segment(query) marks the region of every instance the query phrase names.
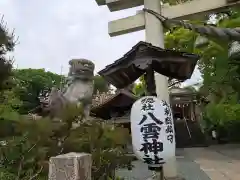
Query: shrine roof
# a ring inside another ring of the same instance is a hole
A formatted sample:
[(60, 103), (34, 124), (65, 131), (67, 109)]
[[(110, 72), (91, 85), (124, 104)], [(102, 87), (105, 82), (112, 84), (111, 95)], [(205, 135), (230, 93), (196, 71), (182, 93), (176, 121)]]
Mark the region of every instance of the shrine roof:
[(125, 110), (129, 110), (134, 102), (138, 99), (133, 93), (128, 90), (124, 89), (120, 89), (122, 90), (118, 90), (115, 94), (111, 94), (103, 93), (95, 96), (95, 97), (93, 100), (93, 105), (91, 109), (91, 115), (99, 117), (103, 117), (110, 116), (111, 110), (114, 111)]
[(172, 50), (163, 49), (152, 45), (152, 44), (141, 41), (134, 46), (133, 46), (131, 50), (126, 53), (123, 57), (117, 60), (113, 63), (107, 66), (102, 70), (97, 73), (105, 78), (111, 84), (118, 88), (123, 88), (132, 83), (145, 73), (148, 66), (152, 65), (154, 71), (169, 77), (181, 80), (185, 80), (190, 78), (193, 72), (195, 66), (199, 58), (197, 55), (183, 52), (179, 52)]
[(197, 93), (192, 91), (189, 89), (174, 87), (169, 89), (169, 93), (171, 96), (184, 95), (192, 95)]
[[(130, 110), (132, 105), (138, 98), (130, 91), (126, 89), (122, 89), (115, 93), (116, 94), (103, 93), (95, 95), (94, 100), (93, 98), (92, 104), (91, 115), (97, 117), (104, 119), (111, 119), (109, 118), (113, 116), (110, 114), (114, 112), (116, 113), (122, 111), (126, 112)], [(171, 104), (190, 102), (192, 102), (195, 98), (195, 93), (189, 90), (190, 89), (176, 88), (172, 88), (168, 90), (170, 91), (169, 92)]]

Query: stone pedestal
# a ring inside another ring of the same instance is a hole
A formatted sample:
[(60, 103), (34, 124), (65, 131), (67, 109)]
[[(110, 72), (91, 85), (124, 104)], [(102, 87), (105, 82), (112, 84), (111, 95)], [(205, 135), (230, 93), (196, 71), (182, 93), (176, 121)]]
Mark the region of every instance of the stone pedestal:
[(91, 156), (90, 154), (80, 153), (67, 153), (69, 154), (65, 154), (54, 157), (51, 157), (49, 161), (49, 180), (91, 180), (91, 173), (92, 161)]

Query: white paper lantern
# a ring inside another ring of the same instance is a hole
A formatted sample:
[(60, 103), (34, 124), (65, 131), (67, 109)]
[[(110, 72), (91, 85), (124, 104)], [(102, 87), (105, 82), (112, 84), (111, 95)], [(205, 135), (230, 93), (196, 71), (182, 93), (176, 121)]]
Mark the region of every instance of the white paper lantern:
[(152, 96), (146, 96), (136, 101), (132, 106), (130, 118), (131, 122), (132, 142), (133, 146), (133, 150), (137, 157), (145, 162), (151, 166), (156, 167), (160, 166), (165, 163), (169, 159), (175, 156), (175, 136), (174, 125), (171, 108), (169, 104), (164, 101), (160, 100), (156, 97)]

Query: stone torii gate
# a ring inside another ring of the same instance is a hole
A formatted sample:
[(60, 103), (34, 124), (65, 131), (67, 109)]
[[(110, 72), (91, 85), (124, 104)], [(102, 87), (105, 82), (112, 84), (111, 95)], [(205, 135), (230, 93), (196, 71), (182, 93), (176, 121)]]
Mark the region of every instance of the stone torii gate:
[[(225, 10), (230, 7), (240, 5), (240, 0), (194, 0), (180, 4), (171, 6), (167, 4), (161, 5), (160, 0), (95, 0), (99, 6), (103, 5), (107, 5), (110, 11), (112, 12), (126, 9), (143, 5), (145, 9), (151, 10), (166, 17), (170, 19), (186, 20), (195, 19), (200, 19), (204, 18), (211, 13), (220, 12)], [(109, 22), (108, 27), (109, 35), (112, 37), (127, 34), (133, 32), (139, 31), (145, 29), (146, 38), (146, 42), (148, 42), (155, 46), (159, 47), (164, 48), (164, 36), (162, 23), (158, 19), (148, 12), (138, 11), (136, 15), (121, 19)], [(167, 77), (159, 74), (155, 74), (156, 86), (156, 91), (158, 96), (163, 100), (169, 101), (168, 86), (167, 81)], [(166, 177), (173, 178), (177, 176), (176, 165), (176, 159), (172, 159), (171, 161), (167, 162), (164, 168), (164, 173)]]

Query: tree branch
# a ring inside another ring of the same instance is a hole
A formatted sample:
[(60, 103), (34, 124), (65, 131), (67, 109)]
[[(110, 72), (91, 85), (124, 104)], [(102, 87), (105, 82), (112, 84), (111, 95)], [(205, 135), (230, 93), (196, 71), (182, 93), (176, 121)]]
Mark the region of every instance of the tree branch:
[(41, 166), (40, 170), (33, 176), (29, 178), (29, 180), (33, 180), (34, 179), (42, 172), (43, 168), (43, 166)]
[[(26, 156), (22, 155), (21, 160), (19, 164), (18, 170), (18, 174), (16, 180), (20, 180), (21, 173), (23, 165), (23, 164), (25, 157)], [(34, 144), (27, 152), (28, 153), (36, 146), (38, 142)]]
[(19, 162), (18, 173), (16, 180), (20, 180), (21, 173), (23, 165), (24, 160), (24, 156), (22, 156), (21, 159), (20, 164)]

